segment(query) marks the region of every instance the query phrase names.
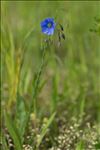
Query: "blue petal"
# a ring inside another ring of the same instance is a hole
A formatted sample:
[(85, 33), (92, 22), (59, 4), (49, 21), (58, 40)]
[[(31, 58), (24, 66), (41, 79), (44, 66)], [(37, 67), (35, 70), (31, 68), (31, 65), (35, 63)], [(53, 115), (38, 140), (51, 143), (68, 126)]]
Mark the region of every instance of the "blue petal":
[(53, 22), (54, 20), (54, 18), (47, 18), (48, 23), (49, 22)]
[(54, 28), (42, 28), (42, 32), (45, 34), (49, 35), (53, 35), (54, 31)]
[(52, 28), (50, 29), (49, 30), (49, 35), (53, 35), (54, 31), (54, 29)]
[[(41, 22), (41, 26), (42, 30), (43, 33), (49, 35), (53, 35), (55, 29), (56, 23), (54, 22), (54, 18), (47, 18)], [(51, 27), (48, 27), (49, 22), (51, 25)]]
[(48, 28), (44, 27), (43, 29), (42, 27), (42, 32), (46, 34), (48, 32)]
[(48, 24), (44, 21), (41, 22), (41, 27), (43, 27), (47, 25)]

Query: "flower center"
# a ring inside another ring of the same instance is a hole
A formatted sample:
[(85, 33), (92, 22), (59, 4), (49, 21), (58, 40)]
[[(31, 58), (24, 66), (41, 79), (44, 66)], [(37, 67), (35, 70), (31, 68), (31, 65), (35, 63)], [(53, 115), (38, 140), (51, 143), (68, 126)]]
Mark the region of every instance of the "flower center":
[(47, 26), (50, 28), (51, 28), (52, 24), (50, 23), (49, 22)]

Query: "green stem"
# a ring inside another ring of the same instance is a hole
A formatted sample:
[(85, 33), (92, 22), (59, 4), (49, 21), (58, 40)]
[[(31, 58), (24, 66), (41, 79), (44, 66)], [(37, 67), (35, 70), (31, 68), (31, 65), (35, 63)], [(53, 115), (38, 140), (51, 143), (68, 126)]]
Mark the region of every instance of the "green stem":
[(45, 62), (44, 59), (45, 61), (45, 57), (46, 51), (45, 46), (43, 50), (42, 60), (39, 71), (37, 74), (36, 81), (35, 79), (35, 84), (34, 88), (33, 97), (31, 101), (30, 108), (26, 118), (25, 125), (25, 132), (27, 129), (30, 118), (30, 114), (32, 113), (33, 109), (35, 114), (37, 117), (37, 101), (35, 100), (37, 100), (36, 96), (37, 98), (38, 89), (40, 81), (41, 75), (42, 74)]
[(42, 59), (39, 71), (37, 75), (37, 77), (35, 83), (33, 95), (33, 98), (31, 106), (31, 112), (33, 109), (34, 106), (34, 112), (36, 116), (37, 112), (37, 104), (36, 99), (39, 85), (42, 72), (44, 67), (45, 62), (45, 58), (46, 50), (44, 47), (43, 52)]

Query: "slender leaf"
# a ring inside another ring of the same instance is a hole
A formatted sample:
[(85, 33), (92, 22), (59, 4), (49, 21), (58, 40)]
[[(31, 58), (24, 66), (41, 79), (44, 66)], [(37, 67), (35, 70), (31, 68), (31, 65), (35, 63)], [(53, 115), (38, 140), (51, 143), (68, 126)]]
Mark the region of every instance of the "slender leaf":
[(6, 112), (5, 115), (5, 122), (9, 132), (14, 142), (16, 149), (17, 150), (22, 150), (21, 142), (20, 135), (19, 137), (18, 131), (10, 117)]
[(56, 114), (55, 112), (54, 112), (49, 119), (47, 123), (42, 130), (40, 136), (39, 140), (38, 138), (37, 149), (39, 147), (46, 133), (48, 128), (51, 124)]

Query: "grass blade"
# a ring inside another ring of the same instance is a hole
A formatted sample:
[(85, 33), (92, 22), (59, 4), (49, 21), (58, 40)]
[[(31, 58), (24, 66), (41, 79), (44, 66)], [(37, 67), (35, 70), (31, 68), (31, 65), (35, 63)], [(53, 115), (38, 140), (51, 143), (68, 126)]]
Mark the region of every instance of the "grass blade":
[(5, 122), (8, 130), (14, 142), (16, 149), (17, 150), (22, 150), (21, 142), (20, 137), (16, 128), (10, 117), (6, 112), (5, 114)]
[[(2, 148), (2, 150), (9, 150), (7, 143), (5, 138), (4, 133), (1, 133), (1, 137), (0, 138), (2, 139), (0, 139), (2, 143), (2, 146), (1, 144), (0, 148)], [(2, 130), (2, 132), (3, 132), (3, 131)]]
[(37, 149), (39, 147), (46, 133), (48, 128), (51, 124), (56, 114), (55, 112), (54, 112), (49, 119), (47, 123), (43, 129), (42, 128), (41, 134), (39, 140), (38, 138)]
[(75, 150), (83, 150), (84, 149), (83, 144), (83, 142), (81, 140), (77, 145)]

